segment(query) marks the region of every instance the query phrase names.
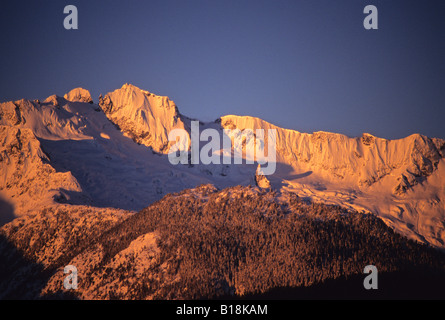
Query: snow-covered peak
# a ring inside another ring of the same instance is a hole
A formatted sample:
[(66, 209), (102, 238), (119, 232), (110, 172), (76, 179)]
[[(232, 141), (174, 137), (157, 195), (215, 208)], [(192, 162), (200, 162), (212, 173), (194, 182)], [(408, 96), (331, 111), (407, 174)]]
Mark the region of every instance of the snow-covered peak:
[(124, 84), (121, 88), (107, 94), (103, 97), (99, 97), (99, 105), (110, 120), (114, 123), (128, 136), (138, 143), (152, 147), (155, 151), (167, 153), (169, 144), (168, 139), (168, 133), (175, 128), (185, 128), (174, 102), (166, 96), (159, 96), (130, 84)]
[(72, 89), (71, 91), (64, 95), (64, 98), (69, 101), (74, 102), (81, 102), (92, 103), (93, 101), (90, 92), (87, 90), (79, 87), (79, 88)]

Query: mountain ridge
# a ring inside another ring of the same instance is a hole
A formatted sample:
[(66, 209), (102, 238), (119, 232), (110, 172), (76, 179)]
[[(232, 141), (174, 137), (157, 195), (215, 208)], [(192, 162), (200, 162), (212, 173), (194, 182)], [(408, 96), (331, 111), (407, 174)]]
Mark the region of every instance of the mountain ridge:
[[(49, 183), (52, 196), (44, 197), (47, 204), (63, 202), (129, 210), (139, 210), (170, 192), (175, 192), (204, 183), (211, 183), (221, 188), (237, 185), (255, 184), (256, 165), (217, 165), (171, 166), (166, 157), (171, 144), (168, 140), (168, 133), (175, 128), (183, 129), (190, 133), (190, 119), (180, 113), (175, 103), (167, 97), (159, 96), (126, 83), (121, 88), (99, 97), (98, 104), (94, 104), (87, 89), (75, 88), (63, 97), (52, 95), (42, 102), (24, 99), (0, 104), (0, 122), (5, 136), (15, 136), (18, 130), (29, 130), (41, 146), (31, 156), (37, 161), (42, 160), (58, 174), (71, 175), (71, 188), (60, 182)], [(277, 169), (274, 175), (269, 176), (267, 185), (276, 190), (292, 192), (301, 197), (378, 214), (386, 224), (405, 236), (440, 247), (445, 245), (444, 210), (445, 192), (443, 184), (445, 174), (445, 140), (414, 134), (401, 139), (389, 140), (365, 133), (360, 137), (349, 137), (343, 134), (324, 132), (303, 133), (290, 129), (284, 129), (256, 117), (228, 115), (208, 123), (200, 122), (201, 129), (214, 128), (224, 135), (224, 129), (275, 129), (277, 133)], [(28, 199), (31, 207), (35, 200), (20, 188), (24, 181), (14, 181), (16, 188), (8, 191), (6, 187), (7, 172), (21, 172), (10, 163), (3, 161), (1, 192), (9, 197)], [(3, 138), (2, 157), (6, 159), (11, 156), (10, 144)], [(27, 212), (19, 200), (15, 207), (18, 214)], [(20, 151), (19, 163), (29, 156), (27, 151)], [(255, 137), (247, 134), (245, 144), (252, 145)]]

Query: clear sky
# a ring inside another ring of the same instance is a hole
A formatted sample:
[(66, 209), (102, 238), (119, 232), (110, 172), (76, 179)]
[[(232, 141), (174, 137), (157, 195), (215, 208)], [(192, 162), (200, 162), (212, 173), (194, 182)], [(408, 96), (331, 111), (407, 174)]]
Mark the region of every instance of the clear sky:
[[(256, 116), (279, 126), (304, 132), (329, 131), (354, 136), (367, 132), (389, 139), (399, 138), (415, 133), (445, 138), (445, 0), (412, 1), (408, 0), (325, 0), (267, 0), (219, 0), (145, 1), (3, 0), (0, 5), (0, 101), (16, 100), (22, 98), (43, 99), (52, 94), (62, 95), (77, 86), (89, 89), (96, 103), (99, 95), (119, 88), (127, 82), (159, 95), (167, 95), (176, 102), (182, 114), (211, 122), (222, 115), (231, 114)], [(79, 18), (79, 30), (65, 30), (63, 8), (70, 4), (77, 6)], [(365, 30), (363, 26), (364, 8), (369, 3), (378, 8), (378, 30)]]

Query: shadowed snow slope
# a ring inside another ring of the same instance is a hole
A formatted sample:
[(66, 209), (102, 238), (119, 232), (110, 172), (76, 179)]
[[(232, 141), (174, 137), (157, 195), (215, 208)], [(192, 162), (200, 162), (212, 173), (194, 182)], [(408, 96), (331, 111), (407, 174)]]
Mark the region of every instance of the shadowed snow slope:
[[(180, 114), (174, 102), (167, 97), (159, 96), (126, 83), (123, 87), (100, 97), (98, 105), (94, 104), (88, 91), (79, 87), (62, 97), (50, 96), (44, 102), (24, 100), (0, 103), (0, 122), (1, 154), (0, 191), (13, 205), (15, 215), (21, 215), (34, 208), (62, 202), (71, 204), (139, 210), (169, 193), (191, 188), (203, 183), (210, 183), (220, 188), (229, 186), (255, 184), (257, 164), (249, 165), (171, 165), (167, 156), (170, 145), (168, 134), (172, 129), (179, 128), (190, 132), (190, 119)], [(398, 232), (411, 238), (440, 247), (445, 246), (445, 159), (445, 141), (416, 134), (397, 140), (387, 140), (364, 133), (361, 137), (351, 138), (340, 134), (321, 132), (309, 134), (280, 128), (255, 117), (229, 115), (210, 123), (200, 123), (200, 130), (215, 128), (223, 135), (223, 129), (276, 129), (277, 170), (274, 175), (267, 176), (268, 186), (280, 191), (289, 191), (309, 199), (375, 213)], [(253, 145), (255, 135), (246, 135), (240, 147)]]

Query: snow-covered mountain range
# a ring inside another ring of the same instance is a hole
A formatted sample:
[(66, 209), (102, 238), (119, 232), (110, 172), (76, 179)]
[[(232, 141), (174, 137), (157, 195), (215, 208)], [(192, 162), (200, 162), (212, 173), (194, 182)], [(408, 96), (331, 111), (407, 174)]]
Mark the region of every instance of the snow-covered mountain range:
[[(18, 216), (24, 216), (47, 207), (68, 206), (86, 206), (137, 211), (160, 199), (167, 194), (203, 184), (212, 184), (219, 188), (257, 183), (256, 165), (229, 165), (225, 164), (171, 165), (167, 155), (171, 142), (167, 141), (169, 132), (177, 127), (190, 132), (191, 119), (181, 114), (174, 102), (167, 97), (159, 96), (126, 83), (122, 88), (101, 96), (96, 104), (87, 90), (78, 87), (61, 97), (54, 95), (43, 101), (20, 100), (0, 103), (0, 222), (5, 223)], [(365, 133), (360, 137), (350, 137), (340, 134), (324, 132), (306, 133), (280, 128), (255, 117), (229, 115), (208, 123), (199, 122), (201, 129), (212, 128), (217, 130), (230, 129), (275, 129), (277, 134), (276, 147), (277, 171), (259, 186), (269, 186), (279, 192), (289, 192), (313, 201), (339, 205), (356, 210), (374, 213), (397, 232), (410, 238), (441, 248), (445, 247), (445, 140), (415, 134), (399, 140), (387, 140)], [(252, 142), (253, 136), (246, 136), (246, 145)]]

